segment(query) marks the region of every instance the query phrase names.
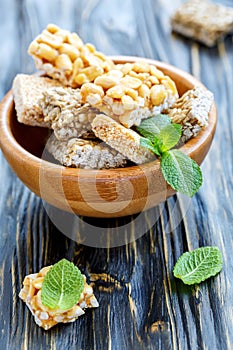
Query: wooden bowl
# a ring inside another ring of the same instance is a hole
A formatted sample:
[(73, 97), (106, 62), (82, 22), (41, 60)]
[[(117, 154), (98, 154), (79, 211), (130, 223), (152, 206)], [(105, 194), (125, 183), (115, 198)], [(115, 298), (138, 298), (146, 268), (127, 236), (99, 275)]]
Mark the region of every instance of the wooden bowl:
[[(173, 189), (165, 183), (160, 169), (160, 165), (158, 160), (143, 165), (124, 168), (104, 170), (91, 170), (67, 168), (42, 159), (43, 150), (49, 133), (47, 129), (43, 128), (26, 126), (17, 122), (14, 106), (12, 91), (9, 91), (2, 101), (0, 107), (0, 145), (5, 156), (12, 169), (26, 186), (36, 194), (52, 205), (60, 209), (72, 212), (79, 215), (94, 217), (117, 217), (135, 214), (159, 204), (175, 193)], [(181, 149), (185, 153), (191, 157), (199, 164), (203, 161), (210, 147), (215, 131), (217, 119), (216, 108), (214, 104), (209, 114), (209, 125), (198, 134), (198, 136), (188, 141)], [(180, 95), (197, 85), (203, 85), (191, 75), (168, 64), (149, 59), (142, 60), (155, 65), (175, 81)], [(143, 59), (137, 57), (110, 57), (117, 63), (133, 62)]]

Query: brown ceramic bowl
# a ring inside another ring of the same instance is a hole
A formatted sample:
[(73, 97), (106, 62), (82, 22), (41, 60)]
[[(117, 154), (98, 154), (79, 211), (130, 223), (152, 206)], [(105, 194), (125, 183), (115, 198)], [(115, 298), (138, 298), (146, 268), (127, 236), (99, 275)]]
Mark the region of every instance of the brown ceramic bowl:
[[(117, 217), (135, 214), (152, 207), (164, 201), (176, 192), (165, 183), (160, 169), (160, 165), (158, 160), (139, 166), (132, 166), (125, 168), (106, 170), (90, 170), (67, 168), (41, 159), (45, 143), (49, 133), (47, 129), (27, 126), (19, 123), (16, 118), (12, 94), (10, 90), (1, 102), (0, 111), (0, 145), (5, 157), (16, 174), (27, 187), (50, 204), (60, 209), (73, 212), (79, 215), (94, 217)], [(188, 141), (181, 149), (185, 153), (194, 159), (197, 163), (201, 164), (209, 149), (215, 132), (217, 117), (215, 105), (213, 105), (209, 115), (209, 125), (199, 133), (197, 137)], [(201, 83), (188, 73), (165, 63), (147, 59), (148, 63), (155, 65), (175, 81), (180, 95), (186, 91)], [(143, 59), (134, 57), (112, 57), (116, 63), (132, 62)]]

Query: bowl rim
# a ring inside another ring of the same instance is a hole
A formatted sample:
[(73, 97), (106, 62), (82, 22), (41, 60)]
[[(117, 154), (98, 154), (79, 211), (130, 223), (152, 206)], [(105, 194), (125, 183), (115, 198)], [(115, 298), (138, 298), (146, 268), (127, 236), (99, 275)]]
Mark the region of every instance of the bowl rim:
[[(17, 151), (22, 160), (31, 162), (35, 167), (41, 167), (42, 164), (52, 172), (62, 172), (63, 176), (68, 178), (80, 176), (86, 179), (86, 180), (95, 178), (98, 173), (98, 181), (102, 179), (111, 179), (112, 177), (123, 178), (126, 176), (132, 178), (138, 176), (138, 170), (140, 169), (145, 172), (149, 170), (157, 170), (160, 166), (160, 161), (157, 159), (153, 161), (139, 165), (128, 166), (124, 168), (102, 169), (89, 169), (71, 168), (49, 162), (38, 157), (29, 152), (20, 145), (15, 138), (10, 127), (10, 118), (5, 118), (8, 114), (9, 109), (13, 107), (13, 94), (11, 89), (4, 97), (0, 104), (0, 129), (2, 132), (2, 136), (6, 136), (0, 138), (0, 146), (3, 148), (1, 139), (4, 139), (8, 141), (8, 145), (12, 150)], [(162, 70), (167, 70), (188, 80), (193, 86), (197, 85), (206, 88), (197, 78), (179, 68), (167, 63), (152, 59), (133, 56), (107, 56), (117, 63), (133, 62), (138, 61), (146, 62), (156, 66)], [(208, 138), (212, 131), (215, 131), (217, 120), (217, 115), (215, 101), (209, 114), (209, 124), (205, 128), (201, 130), (197, 136), (189, 140), (183, 145), (179, 149), (190, 156), (199, 149), (199, 148)]]

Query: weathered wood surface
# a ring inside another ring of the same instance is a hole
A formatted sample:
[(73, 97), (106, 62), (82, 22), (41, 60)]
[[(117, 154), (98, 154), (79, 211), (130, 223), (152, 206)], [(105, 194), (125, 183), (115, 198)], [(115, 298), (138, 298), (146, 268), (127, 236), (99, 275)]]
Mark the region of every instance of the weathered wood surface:
[[(28, 44), (50, 21), (63, 27), (78, 32), (83, 39), (93, 43), (99, 50), (111, 55), (115, 54), (144, 56), (168, 62), (194, 74), (210, 89), (214, 92), (219, 114), (219, 121), (212, 148), (203, 165), (204, 183), (197, 195), (187, 205), (187, 200), (180, 196), (175, 196), (162, 205), (142, 214), (135, 228), (133, 217), (119, 220), (103, 220), (85, 219), (80, 226), (80, 232), (85, 232), (88, 222), (98, 226), (109, 226), (109, 232), (128, 221), (127, 230), (134, 234), (153, 224), (151, 229), (139, 239), (125, 246), (109, 249), (88, 247), (74, 242), (61, 233), (48, 218), (41, 200), (28, 190), (13, 173), (1, 154), (0, 191), (0, 337), (1, 349), (13, 350), (24, 349), (71, 349), (96, 350), (155, 349), (231, 349), (233, 342), (233, 286), (233, 244), (232, 233), (233, 211), (232, 201), (233, 193), (232, 179), (233, 139), (233, 36), (228, 36), (224, 42), (211, 49), (170, 34), (169, 17), (181, 1), (138, 0), (110, 1), (104, 0), (26, 1), (0, 0), (1, 61), (0, 70), (0, 99), (11, 86), (13, 77), (20, 72), (30, 73), (34, 71), (34, 64), (26, 52)], [(92, 283), (101, 307), (88, 311), (73, 324), (58, 327), (46, 332), (36, 326), (29, 311), (18, 297), (24, 276), (64, 257), (74, 260)], [(183, 252), (205, 245), (216, 245), (221, 249), (224, 259), (223, 272), (197, 287), (188, 287), (172, 277), (173, 264)], [(233, 6), (232, 0), (221, 0), (224, 5)]]

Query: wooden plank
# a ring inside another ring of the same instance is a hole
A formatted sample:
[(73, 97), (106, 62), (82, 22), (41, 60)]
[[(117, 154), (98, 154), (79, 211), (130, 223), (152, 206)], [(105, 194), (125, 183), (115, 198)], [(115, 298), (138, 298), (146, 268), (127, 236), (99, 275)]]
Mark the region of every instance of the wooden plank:
[[(125, 0), (119, 6), (119, 1), (80, 1), (24, 1), (1, 0), (0, 5), (0, 25), (2, 34), (0, 88), (0, 98), (10, 87), (14, 76), (19, 72), (31, 73), (35, 69), (32, 61), (26, 52), (28, 44), (49, 22), (54, 22), (65, 28), (78, 31), (84, 40), (94, 43), (98, 49), (108, 54), (119, 54), (145, 56), (166, 61), (194, 74), (214, 92), (219, 114), (219, 122), (212, 148), (203, 165), (204, 183), (197, 195), (190, 201), (178, 194), (163, 204), (142, 214), (135, 225), (136, 216), (114, 220), (95, 220), (83, 217), (79, 228), (81, 234), (87, 232), (89, 224), (109, 228), (108, 234), (122, 234), (119, 227), (129, 223), (126, 229), (133, 237), (138, 232), (147, 231), (142, 237), (128, 245), (109, 249), (89, 247), (75, 242), (61, 233), (50, 220), (40, 199), (30, 192), (12, 172), (1, 154), (0, 209), (0, 333), (1, 347), (7, 349), (72, 349), (111, 349), (115, 350), (134, 349), (230, 349), (233, 341), (232, 286), (233, 271), (232, 238), (232, 188), (233, 130), (232, 124), (233, 84), (233, 48), (231, 35), (215, 48), (209, 49), (186, 39), (170, 34), (169, 16), (182, 1)], [(29, 273), (38, 271), (41, 267), (55, 262), (64, 257), (74, 261), (87, 276), (100, 303), (100, 307), (95, 310), (89, 310), (73, 324), (55, 327), (47, 332), (36, 326), (29, 311), (18, 297), (24, 276)], [(217, 276), (198, 286), (190, 287), (173, 278), (172, 270), (177, 259), (185, 251), (206, 245), (216, 245), (221, 249), (224, 259), (224, 270)]]

